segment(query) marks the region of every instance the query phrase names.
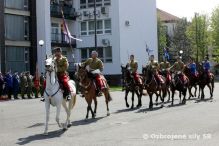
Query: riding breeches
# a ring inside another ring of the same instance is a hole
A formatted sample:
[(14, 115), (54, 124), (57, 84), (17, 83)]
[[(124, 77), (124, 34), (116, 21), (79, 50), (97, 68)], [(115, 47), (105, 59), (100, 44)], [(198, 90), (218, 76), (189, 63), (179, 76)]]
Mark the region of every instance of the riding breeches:
[(98, 74), (98, 76), (97, 74), (95, 78), (97, 86), (97, 87), (102, 90), (106, 88), (107, 87), (105, 77), (104, 79), (103, 75)]
[(142, 81), (138, 73), (136, 72), (133, 73), (133, 74), (135, 82), (141, 84), (142, 84)]
[(64, 89), (65, 89), (69, 92), (71, 92), (70, 85), (69, 87), (68, 81), (70, 80), (68, 75), (64, 74), (62, 75), (58, 75), (59, 82), (63, 85)]

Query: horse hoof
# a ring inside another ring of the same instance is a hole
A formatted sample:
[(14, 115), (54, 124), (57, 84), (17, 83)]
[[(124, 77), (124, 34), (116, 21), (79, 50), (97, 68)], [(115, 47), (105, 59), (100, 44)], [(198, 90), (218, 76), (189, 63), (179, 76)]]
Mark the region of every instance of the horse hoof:
[(69, 124), (68, 123), (67, 128), (69, 128), (73, 125)]
[(158, 106), (158, 103), (154, 104), (157, 106)]
[(129, 104), (126, 104), (126, 107), (129, 108)]
[(107, 116), (110, 116), (110, 113), (107, 113)]
[(67, 131), (69, 129), (66, 127), (62, 129), (64, 130), (62, 131)]
[(134, 106), (132, 106), (131, 109), (134, 109)]

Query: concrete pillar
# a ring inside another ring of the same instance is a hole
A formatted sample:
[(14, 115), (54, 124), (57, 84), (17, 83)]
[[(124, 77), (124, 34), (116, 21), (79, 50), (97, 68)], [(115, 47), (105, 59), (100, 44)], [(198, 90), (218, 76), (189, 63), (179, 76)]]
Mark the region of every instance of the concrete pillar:
[(44, 72), (44, 63), (46, 56), (47, 55), (51, 55), (51, 24), (50, 7), (50, 1), (48, 0), (36, 0), (37, 12), (37, 42), (41, 41), (39, 40), (44, 40), (44, 44), (45, 43), (43, 47), (39, 46), (39, 43), (37, 46), (37, 57), (39, 69), (40, 72)]

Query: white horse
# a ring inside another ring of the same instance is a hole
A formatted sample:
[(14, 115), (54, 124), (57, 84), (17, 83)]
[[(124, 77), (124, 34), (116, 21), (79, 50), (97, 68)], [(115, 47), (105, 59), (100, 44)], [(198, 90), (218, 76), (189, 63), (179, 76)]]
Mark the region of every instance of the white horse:
[[(58, 81), (57, 74), (56, 70), (57, 70), (56, 64), (54, 58), (49, 58), (45, 60), (46, 74), (46, 88), (44, 94), (45, 102), (46, 114), (46, 118), (44, 135), (48, 135), (48, 126), (50, 110), (50, 104), (55, 107), (56, 107), (56, 121), (59, 127), (64, 129), (65, 131), (70, 125), (70, 119), (71, 111), (75, 105), (76, 101), (76, 91), (75, 82), (72, 80), (69, 81), (69, 83), (71, 90), (71, 98), (69, 102), (69, 104), (67, 107), (67, 102), (64, 98), (63, 100), (63, 92), (60, 88), (59, 82)], [(66, 112), (67, 116), (66, 122), (62, 125), (60, 123), (59, 119), (61, 107), (62, 104)]]

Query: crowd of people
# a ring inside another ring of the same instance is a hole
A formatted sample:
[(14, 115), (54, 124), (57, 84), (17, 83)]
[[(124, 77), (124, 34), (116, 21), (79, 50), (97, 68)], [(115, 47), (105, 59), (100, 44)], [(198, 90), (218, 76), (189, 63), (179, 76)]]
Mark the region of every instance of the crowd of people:
[(41, 75), (38, 80), (35, 76), (32, 76), (29, 71), (20, 73), (20, 74), (17, 72), (11, 73), (13, 72), (9, 71), (8, 72), (4, 74), (0, 72), (0, 99), (12, 99), (12, 96), (14, 99), (18, 99), (20, 98), (24, 99), (28, 98), (29, 99), (42, 97), (43, 95), (44, 90), (43, 86), (45, 79), (45, 77), (43, 73), (41, 73)]

